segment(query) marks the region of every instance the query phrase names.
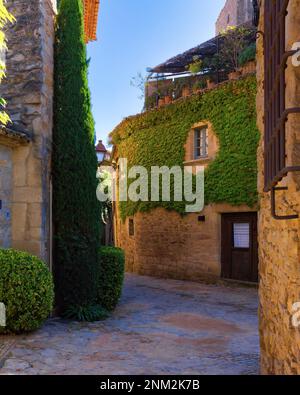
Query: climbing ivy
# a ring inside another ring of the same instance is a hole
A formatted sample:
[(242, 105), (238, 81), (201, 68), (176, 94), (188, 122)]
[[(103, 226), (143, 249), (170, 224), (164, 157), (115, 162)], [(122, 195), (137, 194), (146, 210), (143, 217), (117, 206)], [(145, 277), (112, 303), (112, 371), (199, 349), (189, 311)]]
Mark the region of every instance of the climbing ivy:
[[(226, 82), (215, 89), (201, 94), (177, 101), (167, 106), (127, 118), (111, 133), (111, 142), (117, 146), (119, 158), (127, 158), (129, 168), (135, 165), (140, 165), (150, 170), (151, 166), (183, 166), (185, 155), (184, 146), (192, 126), (196, 123), (205, 120), (211, 123), (214, 131), (219, 140), (219, 151), (214, 161), (211, 162), (205, 172), (205, 203), (227, 203), (235, 206), (245, 204), (251, 207), (257, 203), (257, 167), (256, 154), (259, 138), (259, 134), (256, 124), (256, 109), (255, 105), (256, 89), (256, 79), (254, 75), (236, 81)], [(185, 210), (185, 202), (176, 202), (172, 200), (168, 202), (120, 202), (121, 215), (123, 219), (140, 211), (148, 211), (156, 207), (163, 207), (184, 214)]]

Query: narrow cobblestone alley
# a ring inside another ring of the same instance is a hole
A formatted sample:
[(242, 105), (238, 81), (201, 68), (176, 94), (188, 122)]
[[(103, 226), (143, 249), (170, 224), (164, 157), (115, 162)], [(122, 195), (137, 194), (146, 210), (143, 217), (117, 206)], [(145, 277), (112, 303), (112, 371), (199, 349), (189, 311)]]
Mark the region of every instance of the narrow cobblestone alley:
[(2, 363), (0, 374), (93, 374), (97, 375), (124, 374), (226, 374), (249, 375), (259, 373), (259, 347), (257, 313), (257, 290), (252, 288), (239, 288), (234, 286), (208, 285), (127, 275), (122, 301), (113, 315), (106, 322), (94, 323), (72, 323), (56, 319), (49, 320), (42, 329), (33, 334), (13, 338), (0, 338), (4, 350), (6, 345), (13, 344)]

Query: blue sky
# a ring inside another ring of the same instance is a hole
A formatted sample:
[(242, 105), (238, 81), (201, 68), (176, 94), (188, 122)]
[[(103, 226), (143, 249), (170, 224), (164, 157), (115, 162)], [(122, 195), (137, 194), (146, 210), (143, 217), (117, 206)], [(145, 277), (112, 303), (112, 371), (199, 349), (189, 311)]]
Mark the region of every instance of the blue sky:
[(106, 144), (108, 134), (124, 117), (135, 114), (141, 111), (143, 104), (139, 98), (139, 91), (135, 88), (130, 86), (130, 80), (140, 72), (146, 75), (146, 68), (159, 64), (171, 57), (191, 48), (214, 36), (215, 28), (215, 22), (220, 11), (225, 4), (225, 0), (101, 0), (98, 30), (98, 41), (88, 44), (88, 54), (91, 58), (89, 81), (92, 96), (93, 112), (96, 123), (97, 138), (103, 140)]

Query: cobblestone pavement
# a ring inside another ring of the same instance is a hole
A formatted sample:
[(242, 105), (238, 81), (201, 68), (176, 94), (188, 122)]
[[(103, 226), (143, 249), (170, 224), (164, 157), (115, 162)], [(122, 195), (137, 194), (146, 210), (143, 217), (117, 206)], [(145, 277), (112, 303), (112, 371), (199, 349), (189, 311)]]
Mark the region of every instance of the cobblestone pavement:
[[(160, 280), (128, 274), (121, 303), (113, 315), (106, 322), (94, 323), (75, 323), (54, 319), (49, 320), (43, 328), (33, 334), (17, 337), (14, 345), (3, 364), (0, 374), (125, 374), (240, 374), (244, 375), (257, 374), (259, 369), (259, 348), (257, 314), (257, 289), (239, 288), (233, 286), (207, 285), (168, 280)], [(0, 338), (3, 346), (12, 340)]]

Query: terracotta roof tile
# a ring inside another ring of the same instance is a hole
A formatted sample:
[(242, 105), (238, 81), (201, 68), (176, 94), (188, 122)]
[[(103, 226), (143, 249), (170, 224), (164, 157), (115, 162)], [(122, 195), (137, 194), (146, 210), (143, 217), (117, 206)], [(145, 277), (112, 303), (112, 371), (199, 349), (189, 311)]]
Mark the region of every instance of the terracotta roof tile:
[(90, 41), (95, 41), (97, 38), (97, 26), (100, 3), (100, 0), (83, 0), (84, 4), (84, 12), (85, 34), (85, 40), (87, 44)]

